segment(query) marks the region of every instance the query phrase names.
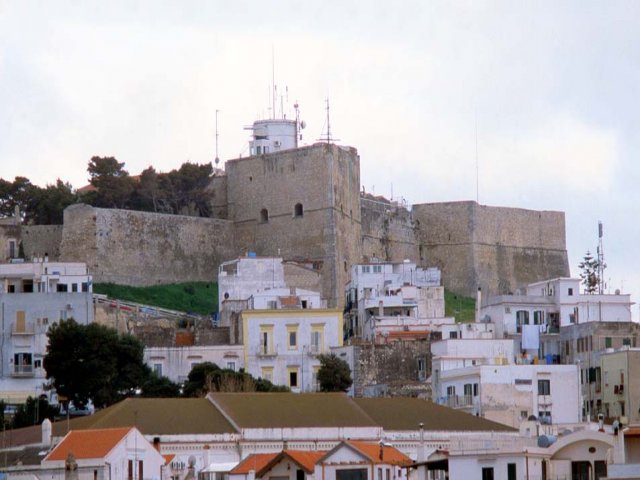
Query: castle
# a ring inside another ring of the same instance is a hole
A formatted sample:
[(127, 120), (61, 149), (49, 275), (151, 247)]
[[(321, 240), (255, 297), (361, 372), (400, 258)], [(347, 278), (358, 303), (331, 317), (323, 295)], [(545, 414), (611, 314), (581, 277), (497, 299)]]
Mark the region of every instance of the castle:
[(360, 158), (355, 148), (323, 143), (297, 148), (297, 122), (292, 120), (263, 120), (254, 123), (251, 156), (227, 161), (225, 171), (218, 170), (211, 180), (209, 188), (213, 219), (123, 210), (100, 209), (80, 204), (65, 209), (63, 226), (23, 226), (18, 234), (7, 229), (0, 231), (0, 242), (12, 240), (7, 235), (19, 236), (26, 257), (48, 254), (52, 260), (86, 262), (95, 281), (139, 285), (197, 280), (214, 280), (219, 263), (253, 252), (265, 256), (280, 256), (320, 275), (322, 292), (330, 307), (341, 306), (351, 264), (355, 263), (411, 260), (422, 266), (436, 266), (441, 269), (444, 286), (459, 294), (474, 295), (478, 288), (490, 294), (513, 292), (521, 286), (543, 279), (569, 275), (565, 238), (564, 213), (484, 206), (472, 201), (416, 204), (409, 209), (401, 204), (360, 191)]

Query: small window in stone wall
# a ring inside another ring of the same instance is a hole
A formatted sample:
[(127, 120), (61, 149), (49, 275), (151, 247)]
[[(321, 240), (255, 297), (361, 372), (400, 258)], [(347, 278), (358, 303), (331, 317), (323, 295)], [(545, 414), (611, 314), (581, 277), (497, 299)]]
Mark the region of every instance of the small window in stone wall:
[(266, 209), (262, 209), (260, 213), (260, 221), (263, 223), (265, 223), (269, 221), (269, 214), (267, 209), (265, 208)]
[(294, 207), (294, 217), (302, 217), (304, 212), (303, 211), (303, 206), (301, 203), (297, 203)]

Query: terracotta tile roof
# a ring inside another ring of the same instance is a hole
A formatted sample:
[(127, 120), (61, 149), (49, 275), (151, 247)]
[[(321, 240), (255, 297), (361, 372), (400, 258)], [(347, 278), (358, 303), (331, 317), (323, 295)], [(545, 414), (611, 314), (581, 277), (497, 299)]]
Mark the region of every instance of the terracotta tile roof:
[(169, 465), (174, 458), (175, 458), (175, 454), (166, 454), (161, 456), (165, 459), (165, 465)]
[(75, 431), (71, 431), (53, 450), (50, 454), (45, 457), (44, 461), (64, 461), (71, 451), (77, 459), (98, 459), (103, 458), (125, 437), (132, 427), (126, 427), (124, 428), (102, 429)]
[(491, 431), (516, 432), (517, 430), (503, 424), (495, 422), (457, 410), (436, 404), (430, 401), (415, 398), (403, 397), (393, 397), (389, 398), (354, 398), (353, 401), (368, 415), (387, 431), (400, 430), (418, 430), (418, 425), (423, 422), (425, 431)]
[(263, 476), (268, 472), (276, 465), (287, 458), (309, 473), (313, 473), (316, 464), (327, 452), (323, 451), (284, 450), (278, 453), (264, 454), (252, 454), (234, 468), (230, 473), (235, 474), (246, 474), (251, 470), (255, 471), (257, 478)]
[(324, 451), (311, 451), (289, 450), (284, 450), (283, 454), (287, 456), (302, 468), (308, 472), (306, 473), (313, 473), (316, 463), (328, 452)]
[[(358, 441), (347, 441), (346, 444), (350, 445), (369, 459), (372, 463), (377, 464), (399, 465), (401, 466), (411, 464), (412, 460), (394, 447), (390, 446), (381, 446), (377, 443)], [(380, 455), (381, 451), (382, 447), (382, 456)]]
[(269, 463), (279, 455), (279, 453), (268, 453), (266, 454), (253, 454), (249, 456), (241, 462), (228, 473), (233, 474), (246, 474), (252, 471), (258, 472), (265, 468)]
[(300, 428), (323, 427), (375, 427), (379, 426), (359, 406), (343, 393), (310, 393), (306, 394), (284, 393), (210, 393), (208, 397), (226, 413), (231, 420), (240, 428)]

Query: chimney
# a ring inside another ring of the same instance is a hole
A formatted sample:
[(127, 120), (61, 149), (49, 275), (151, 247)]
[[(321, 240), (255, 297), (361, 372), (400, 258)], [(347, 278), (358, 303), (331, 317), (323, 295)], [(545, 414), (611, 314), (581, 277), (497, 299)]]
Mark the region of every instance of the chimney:
[(42, 422), (41, 426), (42, 438), (42, 444), (48, 446), (50, 446), (52, 441), (52, 424), (50, 420), (46, 419)]

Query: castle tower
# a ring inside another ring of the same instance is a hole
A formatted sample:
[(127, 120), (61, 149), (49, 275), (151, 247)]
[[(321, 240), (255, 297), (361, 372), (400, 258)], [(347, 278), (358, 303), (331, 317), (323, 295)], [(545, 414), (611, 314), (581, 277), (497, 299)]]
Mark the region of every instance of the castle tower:
[[(311, 269), (320, 271), (322, 275), (323, 293), (330, 307), (342, 306), (344, 299), (343, 289), (348, 279), (350, 265), (361, 261), (361, 239), (359, 186), (360, 180), (359, 157), (355, 148), (323, 143), (307, 147), (287, 149), (280, 139), (280, 151), (264, 153), (263, 147), (275, 146), (277, 136), (268, 134), (266, 138), (253, 139), (252, 150), (257, 154), (250, 157), (231, 160), (226, 163), (227, 183), (228, 219), (234, 222), (236, 248), (253, 251), (262, 256), (280, 256), (287, 260), (302, 262)], [(259, 129), (266, 125), (270, 128), (282, 120), (257, 121)], [(291, 139), (284, 134), (283, 139)]]

